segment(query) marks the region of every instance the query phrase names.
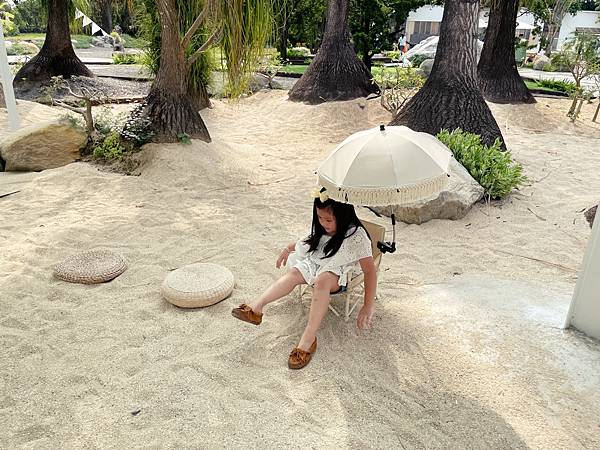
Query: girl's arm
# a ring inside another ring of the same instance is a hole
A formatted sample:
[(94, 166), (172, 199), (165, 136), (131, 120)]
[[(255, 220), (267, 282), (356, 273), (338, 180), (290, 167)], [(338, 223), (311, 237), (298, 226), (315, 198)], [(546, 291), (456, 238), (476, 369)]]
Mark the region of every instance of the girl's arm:
[(370, 256), (359, 260), (359, 261), (364, 277), (364, 302), (363, 306), (359, 312), (357, 318), (357, 325), (359, 329), (365, 329), (370, 327), (375, 306), (375, 300), (377, 284), (377, 272), (373, 258)]
[(276, 262), (276, 267), (279, 268), (285, 265), (289, 256), (295, 249), (296, 242), (294, 241), (284, 247), (284, 248), (281, 252)]

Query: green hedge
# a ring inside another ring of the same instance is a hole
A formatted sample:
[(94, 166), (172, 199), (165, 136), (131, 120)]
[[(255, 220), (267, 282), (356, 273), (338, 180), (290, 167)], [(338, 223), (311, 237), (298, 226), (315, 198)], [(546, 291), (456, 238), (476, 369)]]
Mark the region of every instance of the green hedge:
[(522, 165), (512, 160), (512, 155), (507, 151), (501, 151), (501, 144), (498, 139), (492, 146), (483, 145), (479, 135), (466, 132), (457, 129), (452, 132), (443, 129), (437, 136), (440, 141), (450, 148), (458, 162), (462, 164), (471, 175), (485, 190), (485, 195), (493, 199), (500, 199), (505, 197), (514, 189), (519, 187), (526, 179), (522, 174)]

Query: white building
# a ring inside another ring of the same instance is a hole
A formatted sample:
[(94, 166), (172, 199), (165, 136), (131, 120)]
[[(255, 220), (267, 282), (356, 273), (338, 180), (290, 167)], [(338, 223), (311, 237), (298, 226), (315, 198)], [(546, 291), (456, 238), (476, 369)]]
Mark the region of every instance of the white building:
[[(414, 45), (431, 35), (439, 35), (440, 25), (443, 15), (443, 6), (428, 5), (419, 8), (409, 14), (405, 29), (407, 41)], [(559, 35), (555, 40), (554, 48), (558, 48), (576, 31), (587, 31), (596, 34), (600, 34), (600, 12), (592, 11), (581, 11), (573, 15), (569, 14), (565, 16), (562, 22)], [(534, 36), (533, 31), (537, 24), (542, 27), (544, 23), (536, 22), (534, 15), (523, 10), (517, 17), (518, 25), (514, 36), (521, 36), (532, 44), (539, 42), (539, 37)], [(480, 37), (483, 38), (485, 29), (488, 23), (489, 9), (480, 11), (479, 26)]]
[(566, 40), (572, 37), (574, 32), (588, 32), (594, 34), (600, 35), (600, 12), (596, 11), (579, 11), (574, 15), (570, 14), (566, 15), (563, 19), (558, 37), (553, 44), (553, 48), (560, 48)]

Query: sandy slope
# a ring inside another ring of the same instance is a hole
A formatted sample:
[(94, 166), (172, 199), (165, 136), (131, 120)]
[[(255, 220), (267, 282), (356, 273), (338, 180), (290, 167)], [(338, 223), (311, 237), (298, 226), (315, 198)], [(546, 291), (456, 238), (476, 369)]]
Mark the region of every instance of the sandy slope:
[[(317, 163), (349, 133), (390, 121), (375, 100), (308, 106), (288, 102), (284, 92), (261, 93), (235, 104), (218, 102), (204, 115), (213, 137), (211, 144), (149, 146), (138, 178), (105, 173), (84, 162), (36, 174), (0, 174), (0, 192), (22, 191), (0, 200), (0, 348), (0, 448), (496, 448), (598, 448), (600, 444), (600, 345), (561, 328), (590, 231), (580, 211), (598, 201), (600, 130), (589, 122), (572, 125), (560, 116), (565, 101), (543, 100), (536, 105), (492, 107), (511, 150), (524, 165), (530, 183), (502, 204), (478, 205), (462, 220), (398, 226), (399, 252), (384, 259), (379, 286), (380, 301), (373, 331), (359, 334), (354, 325), (328, 315), (319, 338), (320, 347), (312, 364), (301, 372), (290, 372), (285, 363), (305, 324), (308, 298), (301, 305), (293, 296), (270, 307), (260, 328), (244, 324), (228, 315), (232, 306), (256, 296), (279, 275), (273, 264), (282, 245), (307, 231), (310, 211), (310, 192)], [(206, 310), (178, 310), (160, 298), (158, 288), (168, 271), (197, 260), (224, 264), (236, 274), (236, 288), (231, 298)], [(53, 281), (50, 267), (72, 253), (89, 248), (109, 248), (124, 254), (130, 269), (108, 285), (86, 286)], [(388, 222), (360, 209), (360, 216), (390, 226)]]

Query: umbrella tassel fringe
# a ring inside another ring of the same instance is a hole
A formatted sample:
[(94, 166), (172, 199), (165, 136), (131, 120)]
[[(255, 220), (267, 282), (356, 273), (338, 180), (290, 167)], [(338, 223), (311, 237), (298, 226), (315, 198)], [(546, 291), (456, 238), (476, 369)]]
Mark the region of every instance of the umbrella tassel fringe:
[(439, 194), (444, 188), (448, 181), (449, 175), (445, 174), (416, 184), (394, 188), (348, 187), (337, 186), (319, 176), (319, 184), (326, 188), (326, 192), (329, 197), (339, 202), (367, 206), (380, 206), (397, 205), (417, 202), (428, 199)]

